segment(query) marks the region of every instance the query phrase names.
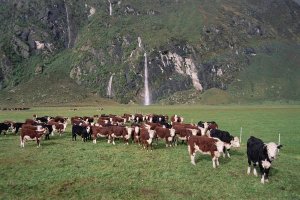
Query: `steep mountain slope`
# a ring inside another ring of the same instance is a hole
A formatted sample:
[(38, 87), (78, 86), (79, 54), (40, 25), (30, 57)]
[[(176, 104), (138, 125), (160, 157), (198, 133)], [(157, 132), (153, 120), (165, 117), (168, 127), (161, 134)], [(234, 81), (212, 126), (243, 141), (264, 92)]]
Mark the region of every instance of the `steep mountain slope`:
[[(127, 0), (96, 1), (90, 0), (67, 1), (59, 0), (44, 1), (32, 0), (25, 1), (21, 0), (7, 1), (1, 0), (1, 19), (0, 56), (0, 87), (3, 95), (13, 88), (38, 79), (41, 86), (51, 87), (59, 89), (61, 84), (65, 84), (65, 80), (72, 79), (67, 83), (75, 85), (69, 92), (70, 96), (77, 94), (76, 85), (80, 85), (86, 96), (108, 97), (125, 104), (131, 101), (142, 102), (144, 97), (145, 61), (147, 62), (151, 103), (170, 97), (175, 93), (181, 91), (195, 91), (196, 96), (212, 88), (222, 89), (232, 101), (276, 100), (280, 99), (299, 100), (299, 67), (300, 15), (300, 7), (297, 1), (265, 0), (228, 0), (224, 1), (212, 0), (180, 0), (155, 0), (149, 1)], [(109, 83), (111, 83), (111, 91), (107, 92)], [(55, 84), (48, 81), (50, 76)]]

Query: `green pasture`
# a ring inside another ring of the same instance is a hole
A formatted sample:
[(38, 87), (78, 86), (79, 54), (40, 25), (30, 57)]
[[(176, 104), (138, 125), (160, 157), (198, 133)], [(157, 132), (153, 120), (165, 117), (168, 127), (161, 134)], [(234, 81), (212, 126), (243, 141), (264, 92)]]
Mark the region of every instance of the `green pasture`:
[[(220, 129), (229, 131), (233, 135), (239, 136), (242, 126), (242, 146), (238, 149), (232, 149), (230, 158), (220, 158), (220, 167), (213, 170), (211, 158), (206, 155), (197, 155), (196, 160), (196, 166), (191, 165), (186, 144), (171, 148), (165, 148), (163, 141), (159, 141), (152, 152), (143, 150), (136, 144), (124, 145), (121, 141), (117, 141), (115, 146), (108, 144), (106, 140), (99, 138), (96, 145), (90, 141), (85, 143), (79, 140), (71, 142), (70, 125), (63, 136), (55, 135), (47, 141), (43, 141), (38, 149), (35, 142), (27, 142), (22, 150), (19, 146), (19, 136), (12, 134), (0, 135), (0, 199), (142, 199), (168, 199), (172, 200), (181, 199), (300, 199), (300, 177), (299, 173), (300, 165), (300, 106), (277, 105), (243, 106), (154, 106), (78, 107), (74, 112), (73, 107), (52, 107), (32, 108), (26, 111), (0, 111), (0, 121), (7, 120), (12, 120), (21, 122), (35, 114), (39, 116), (48, 115), (77, 116), (101, 114), (145, 113), (169, 114), (167, 115), (177, 114), (183, 116), (186, 123), (213, 120), (218, 123)], [(279, 132), (281, 136), (281, 143), (283, 147), (277, 160), (273, 161), (268, 184), (260, 184), (260, 177), (247, 176), (246, 141), (251, 135), (261, 138), (265, 142), (273, 141), (277, 142)]]

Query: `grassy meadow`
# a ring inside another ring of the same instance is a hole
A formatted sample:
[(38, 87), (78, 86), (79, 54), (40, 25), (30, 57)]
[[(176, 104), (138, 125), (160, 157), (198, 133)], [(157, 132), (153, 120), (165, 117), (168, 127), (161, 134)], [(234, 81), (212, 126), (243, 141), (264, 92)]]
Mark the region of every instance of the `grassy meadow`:
[[(182, 145), (172, 148), (165, 148), (163, 140), (154, 147), (154, 151), (148, 153), (136, 144), (124, 145), (121, 141), (117, 141), (115, 146), (109, 144), (103, 139), (98, 139), (97, 144), (90, 142), (84, 143), (80, 140), (71, 141), (70, 124), (64, 136), (55, 135), (47, 141), (42, 141), (40, 148), (36, 148), (36, 142), (25, 142), (25, 148), (21, 149), (19, 145), (19, 136), (12, 134), (0, 135), (0, 199), (146, 199), (287, 199), (300, 199), (300, 177), (299, 173), (300, 165), (300, 123), (300, 106), (277, 105), (241, 106), (193, 106), (149, 106), (145, 107), (131, 106), (104, 106), (102, 111), (99, 107), (77, 107), (77, 111), (71, 110), (71, 107), (50, 107), (32, 108), (26, 111), (0, 111), (0, 121), (7, 120), (12, 120), (21, 122), (35, 114), (39, 116), (48, 115), (52, 116), (61, 115), (65, 116), (105, 114), (141, 113), (174, 114), (182, 115), (186, 122), (208, 121), (213, 120), (218, 123), (220, 129), (229, 131), (233, 135), (238, 136), (242, 126), (242, 146), (238, 149), (232, 149), (230, 158), (220, 158), (220, 165), (218, 169), (213, 169), (210, 156), (197, 154), (195, 167), (191, 164), (186, 145)], [(281, 136), (281, 143), (283, 147), (277, 160), (273, 162), (268, 184), (260, 184), (260, 177), (247, 176), (246, 141), (250, 135), (256, 136), (267, 142), (273, 141), (277, 142), (279, 132)]]

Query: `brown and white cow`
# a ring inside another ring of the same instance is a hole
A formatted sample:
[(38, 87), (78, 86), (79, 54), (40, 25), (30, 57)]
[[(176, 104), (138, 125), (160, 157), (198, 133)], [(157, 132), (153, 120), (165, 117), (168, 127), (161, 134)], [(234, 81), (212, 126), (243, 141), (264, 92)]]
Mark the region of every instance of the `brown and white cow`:
[(155, 136), (159, 139), (165, 139), (166, 145), (166, 147), (171, 147), (172, 145), (173, 140), (175, 135), (175, 129), (172, 128), (170, 129), (165, 128), (161, 127), (156, 127), (155, 130), (155, 134), (156, 132)]
[(184, 118), (177, 115), (173, 115), (172, 117), (171, 115), (171, 120), (172, 124), (174, 122), (181, 122), (182, 123), (184, 119)]
[(196, 152), (201, 152), (199, 153), (211, 155), (213, 164), (213, 168), (216, 168), (219, 164), (218, 158), (220, 157), (220, 153), (222, 153), (223, 152), (224, 144), (222, 141), (204, 136), (191, 136), (188, 141), (188, 149), (191, 160), (191, 163), (196, 166), (195, 159)]
[(112, 126), (110, 127), (112, 131), (111, 135), (111, 139), (114, 146), (115, 144), (115, 138), (123, 138), (125, 143), (128, 145), (129, 144), (128, 142), (131, 137), (133, 130), (131, 127)]
[(132, 134), (133, 141), (134, 143), (138, 143), (140, 146), (140, 126), (137, 124), (132, 124), (131, 126), (133, 129), (133, 136)]
[(104, 127), (96, 126), (92, 126), (91, 129), (91, 136), (93, 140), (94, 145), (95, 144), (97, 143), (96, 139), (100, 137), (103, 138), (107, 138), (108, 140), (108, 144), (110, 141), (110, 139), (112, 131), (110, 127)]
[(155, 134), (155, 130), (149, 130), (145, 128), (141, 128), (143, 129), (140, 129), (140, 139), (144, 149), (148, 149), (146, 150), (148, 151), (149, 146), (152, 152), (153, 149), (152, 145)]
[(187, 142), (189, 137), (193, 135), (197, 135), (198, 130), (193, 129), (189, 129), (179, 126), (174, 126), (175, 132), (175, 143), (176, 147), (179, 140), (182, 141), (182, 145), (183, 144), (185, 140)]
[(23, 125), (21, 130), (20, 139), (20, 146), (24, 148), (26, 139), (27, 140), (36, 140), (38, 146), (36, 147), (40, 147), (40, 143), (41, 137), (45, 134), (47, 130), (43, 128), (32, 126), (30, 128), (30, 125), (25, 126)]

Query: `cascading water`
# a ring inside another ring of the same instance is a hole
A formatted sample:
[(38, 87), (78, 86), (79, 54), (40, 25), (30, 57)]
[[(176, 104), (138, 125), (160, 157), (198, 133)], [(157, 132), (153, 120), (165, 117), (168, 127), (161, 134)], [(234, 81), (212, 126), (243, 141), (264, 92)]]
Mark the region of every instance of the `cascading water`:
[(110, 0), (108, 0), (109, 4), (109, 13), (111, 17), (112, 15), (112, 4)]
[(114, 75), (115, 74), (111, 75), (109, 81), (107, 89), (107, 95), (110, 99), (112, 96), (112, 80)]
[(144, 67), (145, 72), (144, 79), (145, 77), (144, 84), (144, 105), (150, 105), (150, 95), (149, 91), (148, 76), (148, 72), (147, 59), (147, 55), (145, 51), (144, 55), (145, 59)]
[(71, 38), (71, 32), (70, 27), (69, 14), (67, 6), (65, 0), (64, 1), (65, 9), (67, 17), (67, 23), (68, 37), (68, 43), (67, 48), (70, 48)]
[(142, 42), (141, 37), (138, 37), (138, 44), (139, 48), (142, 48)]

